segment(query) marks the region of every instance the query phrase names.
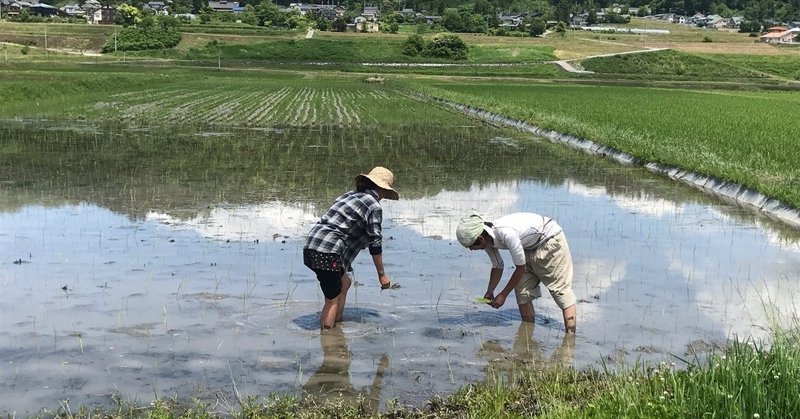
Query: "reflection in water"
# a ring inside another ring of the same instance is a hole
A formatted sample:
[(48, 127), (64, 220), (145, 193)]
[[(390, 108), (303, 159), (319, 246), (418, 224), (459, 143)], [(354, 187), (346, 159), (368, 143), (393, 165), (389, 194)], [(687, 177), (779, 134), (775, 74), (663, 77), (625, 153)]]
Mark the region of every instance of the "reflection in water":
[(563, 334), (559, 344), (548, 357), (545, 350), (534, 337), (535, 323), (520, 322), (510, 350), (506, 350), (498, 340), (487, 340), (481, 345), (480, 354), (488, 361), (486, 381), (491, 382), (507, 382), (513, 379), (518, 372), (534, 370), (541, 371), (560, 368), (569, 368), (574, 366), (576, 334)]
[[(15, 131), (0, 126), (0, 256), (0, 358), (10, 363), (0, 371), (0, 411), (32, 411), (42, 406), (58, 407), (58, 400), (106, 402), (113, 393), (127, 399), (150, 400), (154, 394), (192, 397), (195, 387), (224, 392), (234, 377), (240, 392), (252, 395), (298, 391), (305, 369), (325, 353), (314, 321), (322, 297), (315, 279), (302, 265), (302, 236), (354, 173), (379, 163), (395, 168), (403, 198), (384, 207), (385, 252), (399, 289), (381, 291), (361, 285), (375, 280), (370, 258), (356, 258), (351, 311), (344, 312), (349, 341), (333, 340), (332, 360), (352, 350), (349, 367), (330, 361), (321, 370), (353, 381), (337, 384), (369, 395), (378, 362), (364, 365), (361, 354), (390, 354), (392, 373), (382, 375), (380, 398), (423, 404), (430, 394), (450, 391), (482, 377), (486, 362), (508, 357), (546, 365), (558, 358), (583, 368), (615, 354), (614, 361), (658, 360), (723, 343), (731, 336), (767, 338), (772, 313), (794, 313), (800, 285), (800, 232), (636, 168), (624, 167), (528, 137), (490, 142), (499, 133), (486, 127), (426, 129), (424, 133), (292, 129), (206, 138), (178, 132), (127, 133), (112, 127), (93, 132)], [(560, 311), (546, 299), (537, 310), (536, 334), (520, 332), (519, 310), (496, 310), (474, 302), (486, 290), (486, 258), (466, 253), (451, 239), (461, 215), (480, 209), (487, 218), (516, 211), (547, 213), (559, 220), (569, 237), (575, 265), (574, 287), (582, 320), (577, 344), (561, 341)], [(493, 357), (489, 341), (508, 347)]]
[[(309, 378), (302, 388), (305, 393), (313, 397), (334, 398), (350, 403), (358, 403), (368, 412), (377, 412), (380, 403), (381, 383), (389, 363), (389, 356), (384, 354), (380, 357), (372, 384), (367, 390), (358, 390), (351, 384), (350, 371), (352, 356), (348, 348), (346, 339), (341, 324), (334, 327), (320, 332), (320, 343), (323, 354), (322, 364)], [(368, 357), (368, 354), (361, 354), (360, 358)]]

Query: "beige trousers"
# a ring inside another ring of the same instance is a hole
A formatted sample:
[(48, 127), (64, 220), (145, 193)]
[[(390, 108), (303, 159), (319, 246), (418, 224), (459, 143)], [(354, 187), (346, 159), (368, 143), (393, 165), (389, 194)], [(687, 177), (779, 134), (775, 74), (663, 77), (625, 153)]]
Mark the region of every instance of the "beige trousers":
[(515, 289), (515, 293), (518, 305), (526, 304), (537, 298), (541, 298), (540, 283), (544, 284), (557, 304), (562, 310), (576, 304), (577, 300), (572, 289), (573, 269), (572, 259), (565, 235), (561, 232), (552, 237), (548, 241), (531, 251), (526, 251), (526, 272)]

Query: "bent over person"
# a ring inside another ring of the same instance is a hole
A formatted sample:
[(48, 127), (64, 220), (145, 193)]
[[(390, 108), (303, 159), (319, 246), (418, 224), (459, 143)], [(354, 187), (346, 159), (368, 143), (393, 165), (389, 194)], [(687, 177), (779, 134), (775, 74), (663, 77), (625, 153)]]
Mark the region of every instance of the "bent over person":
[(373, 260), (382, 289), (390, 287), (390, 279), (384, 269), (382, 258), (382, 208), (380, 202), (383, 198), (395, 200), (399, 198), (398, 194), (392, 187), (394, 177), (391, 171), (383, 167), (376, 167), (367, 174), (361, 174), (355, 177), (356, 188), (339, 196), (328, 210), (312, 228), (305, 244), (303, 254), (304, 262), (316, 275), (325, 298), (325, 302), (320, 315), (320, 327), (324, 329), (333, 327), (337, 321), (341, 321), (348, 291), (351, 285), (351, 279), (348, 273), (355, 258), (361, 249), (368, 248)]
[[(553, 219), (534, 213), (514, 213), (497, 219), (492, 222), (486, 222), (478, 215), (472, 215), (461, 220), (456, 230), (457, 239), (463, 246), (473, 250), (485, 250), (492, 264), (487, 291), (485, 297), (493, 308), (501, 308), (510, 292), (514, 290), (522, 321), (533, 322), (535, 313), (532, 300), (541, 297), (540, 283), (544, 284), (563, 313), (564, 324), (567, 333), (574, 333), (576, 328), (576, 297), (572, 289), (573, 266), (570, 251), (564, 234), (561, 228)], [(496, 295), (494, 293), (501, 279), (504, 265), (498, 249), (506, 249), (510, 251), (515, 268), (505, 287)]]

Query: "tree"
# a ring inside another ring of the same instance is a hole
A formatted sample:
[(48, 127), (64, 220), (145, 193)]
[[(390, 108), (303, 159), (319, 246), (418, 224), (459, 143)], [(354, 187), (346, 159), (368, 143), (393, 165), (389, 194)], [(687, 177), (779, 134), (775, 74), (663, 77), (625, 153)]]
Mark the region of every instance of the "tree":
[(259, 26), (271, 26), (273, 22), (280, 13), (277, 6), (271, 1), (267, 0), (263, 0), (254, 7), (253, 8), (255, 16), (257, 19)]
[(201, 24), (203, 24), (210, 23), (215, 12), (209, 7), (207, 6), (200, 10), (199, 16)]
[(192, 12), (192, 3), (188, 0), (173, 0), (170, 6), (170, 10), (172, 13), (179, 14), (189, 13)]
[(756, 21), (745, 21), (740, 23), (739, 28), (739, 33), (757, 33), (761, 32), (762, 26), (760, 22)]
[(142, 15), (141, 11), (137, 7), (123, 3), (116, 7), (116, 12), (114, 18), (115, 23), (124, 27), (138, 25), (142, 20)]
[(464, 32), (465, 25), (462, 19), (462, 17), (458, 10), (454, 8), (445, 9), (445, 13), (439, 23), (446, 29), (453, 32)]
[(561, 21), (559, 21), (555, 28), (555, 32), (559, 34), (563, 39), (566, 35), (567, 26), (565, 22)]
[(402, 54), (410, 56), (416, 56), (421, 54), (425, 48), (425, 41), (419, 34), (414, 34), (409, 36), (403, 44), (402, 49)]
[(180, 26), (180, 22), (177, 18), (161, 15), (147, 15), (142, 18), (141, 23), (136, 26), (125, 27), (114, 36), (108, 39), (103, 48), (103, 52), (109, 52), (117, 50), (129, 51), (134, 50), (165, 49), (174, 47), (181, 41)]
[(591, 25), (596, 25), (598, 22), (598, 18), (597, 13), (594, 8), (591, 8), (588, 13), (587, 22), (588, 25), (593, 26)]
[(321, 15), (318, 15), (314, 22), (317, 29), (319, 30), (326, 31), (330, 30), (332, 26), (331, 21), (327, 19), (320, 14)]
[(380, 18), (380, 28), (381, 32), (388, 33), (396, 33), (399, 29), (399, 25), (398, 20), (400, 20), (402, 15), (398, 12), (392, 12)]
[(426, 43), (423, 55), (431, 57), (459, 60), (466, 59), (468, 48), (465, 42), (460, 37), (455, 34), (449, 33), (439, 33), (432, 38), (430, 42)]
[(527, 25), (530, 35), (535, 37), (544, 34), (546, 30), (546, 23), (543, 19), (539, 18), (532, 18)]
[(556, 7), (555, 16), (555, 20), (562, 22), (570, 22), (572, 14), (572, 4), (570, 0), (560, 0)]
[(206, 8), (208, 7), (208, 0), (191, 0), (192, 10), (192, 12), (198, 14)]
[(345, 20), (341, 18), (337, 18), (333, 21), (332, 25), (332, 29), (335, 31), (340, 32), (345, 32), (347, 28), (347, 24)]

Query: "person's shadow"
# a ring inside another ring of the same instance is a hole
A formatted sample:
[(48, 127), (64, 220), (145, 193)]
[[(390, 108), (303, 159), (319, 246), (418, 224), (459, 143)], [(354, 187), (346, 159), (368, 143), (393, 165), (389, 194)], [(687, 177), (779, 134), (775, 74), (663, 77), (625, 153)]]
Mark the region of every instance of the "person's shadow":
[(304, 396), (325, 399), (334, 399), (350, 404), (357, 404), (362, 412), (366, 413), (379, 411), (381, 383), (390, 359), (386, 354), (382, 355), (378, 364), (373, 382), (369, 389), (359, 390), (353, 387), (350, 378), (349, 370), (351, 362), (351, 357), (341, 325), (320, 332), (320, 342), (323, 353), (323, 360), (321, 365), (302, 387)]
[(536, 370), (543, 371), (561, 368), (570, 368), (574, 366), (575, 341), (575, 334), (564, 334), (560, 344), (548, 358), (540, 345), (533, 337), (535, 324), (521, 321), (511, 351), (506, 350), (495, 340), (486, 341), (482, 344), (479, 354), (488, 360), (487, 372), (487, 382), (493, 382), (511, 380), (519, 373), (523, 371)]

